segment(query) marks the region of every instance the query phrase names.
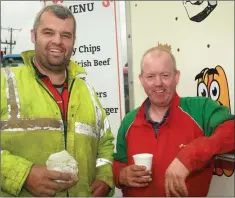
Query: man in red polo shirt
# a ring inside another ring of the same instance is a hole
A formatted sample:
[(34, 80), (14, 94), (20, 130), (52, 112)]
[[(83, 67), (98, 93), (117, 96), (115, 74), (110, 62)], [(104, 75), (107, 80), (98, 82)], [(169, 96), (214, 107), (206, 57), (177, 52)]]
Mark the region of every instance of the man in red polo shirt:
[[(176, 61), (170, 50), (161, 45), (150, 49), (144, 54), (141, 63), (141, 72), (139, 76), (140, 81), (148, 97), (139, 108), (134, 109), (125, 116), (118, 132), (115, 157), (113, 168), (115, 183), (118, 188), (122, 188), (123, 196), (207, 196), (213, 171), (213, 165), (210, 160), (216, 155), (234, 150), (234, 116), (230, 114), (227, 107), (221, 106), (209, 98), (197, 97), (179, 97), (176, 91), (176, 87), (179, 81), (180, 72), (176, 69)], [(133, 156), (140, 153), (148, 153), (153, 154), (152, 171), (146, 170), (145, 166), (140, 166), (134, 165)]]

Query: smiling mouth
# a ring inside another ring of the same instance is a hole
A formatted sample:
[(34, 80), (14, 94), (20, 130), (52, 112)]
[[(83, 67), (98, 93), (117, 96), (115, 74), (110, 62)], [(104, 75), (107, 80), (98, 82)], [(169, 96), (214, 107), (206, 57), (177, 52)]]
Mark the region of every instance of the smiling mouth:
[(164, 89), (160, 90), (156, 90), (153, 92), (158, 93), (162, 93), (166, 90)]
[(49, 51), (50, 53), (57, 54), (62, 54), (63, 52), (63, 50), (62, 49), (54, 48), (50, 48)]

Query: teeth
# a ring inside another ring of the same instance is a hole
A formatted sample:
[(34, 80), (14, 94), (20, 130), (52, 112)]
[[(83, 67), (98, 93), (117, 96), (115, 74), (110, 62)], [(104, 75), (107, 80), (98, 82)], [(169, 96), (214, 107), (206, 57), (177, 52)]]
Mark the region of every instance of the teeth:
[(165, 90), (157, 90), (154, 92), (161, 93)]
[(53, 49), (49, 50), (52, 52), (57, 52), (61, 53), (61, 50)]

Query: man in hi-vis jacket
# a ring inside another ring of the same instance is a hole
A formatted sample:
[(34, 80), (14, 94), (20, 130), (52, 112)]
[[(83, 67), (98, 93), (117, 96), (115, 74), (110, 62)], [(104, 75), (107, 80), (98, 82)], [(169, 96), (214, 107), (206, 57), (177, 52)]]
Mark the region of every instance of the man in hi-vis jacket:
[[(112, 168), (114, 146), (112, 142), (114, 140), (107, 117), (93, 88), (78, 75), (85, 74), (85, 70), (70, 59), (75, 40), (76, 30), (75, 18), (67, 8), (60, 5), (51, 5), (43, 8), (36, 17), (33, 29), (30, 36), (35, 46), (35, 51), (27, 51), (22, 53), (25, 66), (10, 68), (2, 68), (1, 73), (1, 188), (1, 196), (20, 196), (24, 197), (31, 196), (56, 196), (60, 197), (67, 196), (75, 197), (82, 196), (111, 196), (114, 191)], [(78, 162), (78, 181), (73, 180), (70, 174), (46, 169), (46, 162), (51, 154), (63, 151), (64, 149)]]

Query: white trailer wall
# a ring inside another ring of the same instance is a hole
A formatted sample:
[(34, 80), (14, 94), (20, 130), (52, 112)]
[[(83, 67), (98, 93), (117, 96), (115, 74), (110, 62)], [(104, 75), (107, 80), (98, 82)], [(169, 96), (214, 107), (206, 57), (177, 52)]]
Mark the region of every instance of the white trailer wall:
[[(171, 45), (172, 51), (176, 58), (177, 66), (181, 73), (180, 82), (178, 86), (178, 92), (180, 96), (197, 96), (197, 82), (194, 78), (205, 68), (214, 68), (218, 65), (222, 66), (226, 74), (229, 87), (230, 102), (231, 108), (231, 112), (234, 113), (234, 23), (234, 1), (210, 1), (213, 5), (214, 9), (205, 19), (200, 22), (195, 22), (190, 19), (208, 6), (209, 1), (191, 1), (192, 3), (183, 1), (132, 1), (127, 4), (127, 11), (126, 15), (130, 17), (127, 22), (128, 24), (127, 30), (130, 35), (128, 39), (128, 50), (129, 80), (131, 108), (137, 107), (142, 103), (146, 96), (139, 81), (138, 76), (140, 69), (140, 61), (142, 56), (147, 49), (161, 43)], [(234, 175), (231, 177), (221, 176), (223, 177), (214, 176), (210, 189), (209, 196), (234, 196)], [(200, 2), (204, 2), (200, 5), (192, 5)]]

